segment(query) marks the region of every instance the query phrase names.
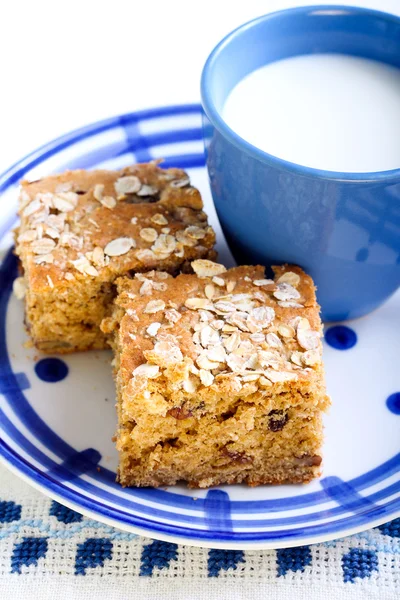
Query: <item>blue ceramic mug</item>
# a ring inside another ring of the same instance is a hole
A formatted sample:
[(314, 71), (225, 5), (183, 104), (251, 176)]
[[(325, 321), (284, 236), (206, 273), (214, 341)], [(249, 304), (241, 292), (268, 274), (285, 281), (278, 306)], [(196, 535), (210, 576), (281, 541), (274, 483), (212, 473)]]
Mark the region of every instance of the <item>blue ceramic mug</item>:
[(228, 242), (237, 261), (243, 264), (259, 263), (266, 265), (289, 262), (301, 265), (315, 280), (324, 321), (336, 321), (358, 317), (378, 308), (400, 285), (400, 169), (367, 173), (343, 173), (309, 168), (285, 161), (263, 151), (248, 143), (227, 126), (221, 115), (226, 98), (234, 86), (246, 75), (267, 63), (297, 55), (316, 53), (338, 53), (364, 57), (400, 67), (400, 18), (372, 10), (340, 6), (316, 6), (287, 10), (264, 16), (242, 26), (223, 39), (209, 56), (203, 71), (201, 84), (208, 171), (216, 209)]

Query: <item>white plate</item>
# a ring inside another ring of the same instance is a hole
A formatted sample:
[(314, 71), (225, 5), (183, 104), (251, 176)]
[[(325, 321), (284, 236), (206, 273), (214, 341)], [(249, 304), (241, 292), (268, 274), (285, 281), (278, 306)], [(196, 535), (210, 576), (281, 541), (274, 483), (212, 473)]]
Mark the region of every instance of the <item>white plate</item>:
[(204, 162), (200, 106), (191, 105), (156, 109), (109, 119), (81, 129), (52, 142), (21, 161), (1, 177), (0, 190), (3, 194), (0, 211), (0, 232), (4, 254), (0, 277), (0, 404), (1, 426), (0, 455), (5, 464), (27, 481), (58, 501), (86, 515), (117, 527), (164, 540), (208, 547), (233, 548), (273, 548), (301, 545), (346, 536), (400, 516), (400, 385), (398, 359), (400, 355), (400, 294), (396, 294), (378, 311), (358, 321), (327, 328), (325, 354), (328, 389), (334, 404), (325, 421), (324, 476), (319, 480), (305, 486), (232, 486), (206, 490), (188, 490), (183, 485), (164, 489), (124, 489), (114, 482), (118, 456), (111, 440), (116, 426), (114, 394), (109, 352), (95, 352), (55, 358), (39, 356), (37, 350), (24, 348), (23, 305), (11, 296), (12, 279), (16, 276), (16, 260), (10, 250), (12, 239), (9, 231), (15, 222), (17, 183), (23, 177), (32, 179), (68, 168), (121, 167), (130, 163), (165, 156), (167, 166), (180, 166), (188, 170), (193, 182), (202, 192), (211, 223), (217, 231), (220, 260), (229, 265), (232, 259), (223, 237), (211, 199)]

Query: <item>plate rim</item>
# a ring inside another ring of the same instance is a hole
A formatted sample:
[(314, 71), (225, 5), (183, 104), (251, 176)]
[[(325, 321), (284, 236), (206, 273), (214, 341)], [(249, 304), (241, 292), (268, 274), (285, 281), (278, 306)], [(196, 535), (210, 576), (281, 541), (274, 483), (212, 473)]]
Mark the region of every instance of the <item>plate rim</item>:
[[(5, 457), (0, 446), (0, 463), (26, 483), (48, 497), (89, 518), (120, 530), (157, 540), (189, 546), (210, 549), (233, 550), (271, 550), (317, 544), (341, 539), (373, 528), (400, 517), (400, 511), (396, 511), (387, 522), (387, 516), (376, 519), (366, 524), (344, 529), (339, 538), (336, 533), (324, 534), (307, 537), (289, 542), (286, 538), (281, 541), (267, 542), (262, 540), (237, 542), (226, 541), (202, 540), (185, 536), (160, 533), (148, 527), (142, 527), (119, 521), (113, 518), (101, 515), (99, 519), (98, 513), (80, 505), (58, 493), (50, 490), (35, 479), (31, 478), (16, 467)], [(15, 457), (18, 462), (19, 457)]]
[[(400, 509), (389, 515), (385, 514), (363, 524), (345, 528), (339, 532), (315, 534), (291, 540), (289, 534), (281, 539), (267, 540), (231, 540), (224, 538), (222, 541), (196, 537), (196, 530), (189, 537), (185, 532), (175, 534), (158, 531), (157, 527), (179, 530), (185, 530), (182, 526), (159, 523), (131, 512), (131, 517), (141, 522), (140, 526), (114, 517), (110, 517), (78, 503), (69, 497), (69, 493), (77, 495), (73, 489), (63, 493), (52, 490), (52, 482), (42, 483), (41, 479), (46, 480), (46, 475), (39, 472), (12, 449), (4, 450), (3, 443), (0, 437), (0, 462), (21, 479), (47, 496), (90, 518), (122, 530), (164, 541), (206, 548), (231, 549), (273, 549), (293, 547), (330, 541), (358, 533), (400, 517)], [(202, 108), (199, 103), (188, 104), (161, 106), (132, 112), (103, 119), (75, 129), (44, 144), (15, 163), (0, 175), (0, 193), (15, 185), (23, 175), (33, 167), (67, 147), (72, 146), (81, 139), (87, 139), (98, 133), (122, 126), (123, 118), (153, 118), (192, 114), (202, 114)], [(54, 482), (55, 487), (60, 491), (60, 483)], [(95, 498), (88, 498), (88, 502), (96, 502)], [(230, 532), (223, 532), (224, 537)], [(12, 460), (7, 454), (12, 455)], [(110, 510), (106, 505), (105, 510)], [(8, 231), (8, 226), (4, 233)]]

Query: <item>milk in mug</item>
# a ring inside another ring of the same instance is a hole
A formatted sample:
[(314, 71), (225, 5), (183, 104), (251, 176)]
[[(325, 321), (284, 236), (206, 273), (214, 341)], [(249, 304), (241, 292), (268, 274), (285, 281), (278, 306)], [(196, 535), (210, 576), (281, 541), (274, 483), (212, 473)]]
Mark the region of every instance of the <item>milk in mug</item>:
[(340, 54), (313, 54), (294, 57), (268, 64), (250, 73), (235, 86), (227, 98), (223, 110), (223, 118), (230, 128), (245, 140), (266, 152), (282, 159), (305, 166), (325, 170), (347, 172), (374, 172), (400, 168), (400, 69), (376, 61)]

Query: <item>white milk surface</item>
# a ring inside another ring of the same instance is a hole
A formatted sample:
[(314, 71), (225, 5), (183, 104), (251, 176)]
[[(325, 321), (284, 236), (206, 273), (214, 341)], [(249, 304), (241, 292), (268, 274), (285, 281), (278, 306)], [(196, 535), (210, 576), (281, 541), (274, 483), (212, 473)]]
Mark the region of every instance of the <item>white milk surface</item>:
[(375, 61), (338, 54), (315, 54), (295, 57), (269, 64), (252, 72), (235, 86), (228, 97), (223, 109), (223, 118), (230, 128), (247, 141), (264, 151), (283, 159), (305, 166), (333, 171), (352, 172), (370, 172), (400, 168), (400, 69)]

